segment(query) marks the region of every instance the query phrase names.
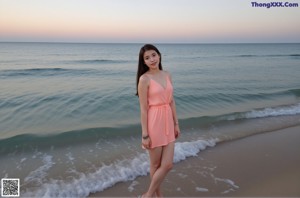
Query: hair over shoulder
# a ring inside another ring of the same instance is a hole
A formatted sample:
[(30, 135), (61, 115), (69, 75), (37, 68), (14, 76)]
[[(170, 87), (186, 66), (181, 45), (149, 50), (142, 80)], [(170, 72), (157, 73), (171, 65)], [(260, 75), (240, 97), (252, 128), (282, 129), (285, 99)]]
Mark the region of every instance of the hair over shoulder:
[(163, 70), (161, 62), (162, 62), (161, 54), (157, 48), (154, 45), (150, 44), (145, 44), (140, 50), (139, 54), (138, 67), (136, 77), (136, 94), (138, 97), (138, 87), (139, 81), (141, 76), (149, 70), (148, 66), (145, 64), (144, 59), (144, 53), (147, 51), (152, 50), (156, 51), (159, 56), (160, 56), (159, 69), (162, 70)]

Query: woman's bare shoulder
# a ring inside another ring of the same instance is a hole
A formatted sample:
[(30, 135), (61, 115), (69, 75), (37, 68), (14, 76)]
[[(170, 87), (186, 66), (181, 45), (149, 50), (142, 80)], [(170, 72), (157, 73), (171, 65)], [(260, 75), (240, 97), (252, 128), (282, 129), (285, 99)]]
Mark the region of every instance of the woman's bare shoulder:
[(141, 75), (139, 79), (139, 81), (142, 85), (143, 84), (147, 85), (149, 83), (150, 79), (151, 78), (147, 75), (149, 74), (144, 73), (146, 74)]
[(167, 75), (171, 80), (171, 76), (170, 72), (169, 72), (165, 70), (163, 71), (165, 75)]

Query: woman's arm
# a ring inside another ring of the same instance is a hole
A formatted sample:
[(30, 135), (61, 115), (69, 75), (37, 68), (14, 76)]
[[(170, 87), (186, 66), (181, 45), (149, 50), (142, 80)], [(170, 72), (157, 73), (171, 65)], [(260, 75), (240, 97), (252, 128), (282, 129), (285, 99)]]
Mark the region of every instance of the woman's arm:
[[(140, 106), (141, 116), (142, 135), (142, 137), (148, 137), (148, 99), (148, 92), (149, 80), (146, 75), (142, 75), (140, 78), (138, 86), (138, 90)], [(145, 148), (149, 148), (150, 146), (150, 138), (144, 139), (144, 138), (142, 139), (142, 143)]]
[(175, 99), (173, 98), (171, 102), (171, 107), (173, 115), (174, 124), (177, 125), (179, 124), (178, 121), (176, 110), (176, 108)]

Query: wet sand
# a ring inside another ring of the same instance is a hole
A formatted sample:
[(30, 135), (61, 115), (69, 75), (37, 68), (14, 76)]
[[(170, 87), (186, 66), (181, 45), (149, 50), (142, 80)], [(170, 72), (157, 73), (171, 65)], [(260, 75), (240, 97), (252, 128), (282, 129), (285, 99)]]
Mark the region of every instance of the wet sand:
[[(168, 175), (162, 186), (162, 191), (165, 197), (221, 197), (225, 196), (230, 197), (300, 197), (300, 126), (296, 126), (288, 128), (261, 134), (255, 135), (240, 139), (219, 144), (213, 148), (209, 148), (199, 153), (197, 157), (191, 157), (174, 165), (173, 169)], [(149, 184), (149, 177), (139, 177), (134, 180), (118, 184), (102, 192), (98, 192), (90, 195), (92, 197), (136, 197), (144, 192)]]

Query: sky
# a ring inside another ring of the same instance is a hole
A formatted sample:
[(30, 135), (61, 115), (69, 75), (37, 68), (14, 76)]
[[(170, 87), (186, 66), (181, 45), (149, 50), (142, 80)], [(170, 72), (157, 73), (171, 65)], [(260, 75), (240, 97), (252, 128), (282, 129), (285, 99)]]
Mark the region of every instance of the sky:
[[(147, 42), (158, 43), (300, 43), (300, 4), (300, 0), (291, 0), (290, 3), (298, 3), (299, 7), (253, 7), (250, 0), (0, 0), (0, 42), (66, 42), (101, 43), (143, 43)], [(255, 2), (260, 3), (272, 2), (272, 1), (261, 0)]]

